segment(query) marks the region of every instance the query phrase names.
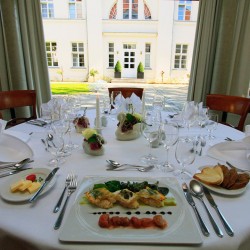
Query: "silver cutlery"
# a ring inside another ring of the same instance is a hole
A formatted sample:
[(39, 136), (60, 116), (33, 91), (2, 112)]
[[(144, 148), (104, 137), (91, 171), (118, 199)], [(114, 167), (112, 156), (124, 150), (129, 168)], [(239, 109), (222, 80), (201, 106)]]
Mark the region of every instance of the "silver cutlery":
[(46, 186), (47, 186), (54, 176), (58, 170), (59, 168), (57, 167), (53, 169), (46, 178), (42, 185), (38, 190), (29, 200), (30, 203), (31, 201), (31, 203), (37, 200), (37, 199)]
[(65, 186), (63, 191), (53, 211), (55, 213), (57, 213), (59, 210), (61, 206), (65, 193), (70, 183), (73, 178), (73, 174), (68, 174), (65, 181)]
[(9, 172), (1, 174), (0, 173), (0, 178), (10, 176), (18, 173), (25, 170), (31, 169), (33, 168), (25, 168), (23, 169), (13, 170)]
[(31, 158), (27, 158), (19, 162), (15, 162), (9, 163), (5, 165), (1, 165), (0, 167), (0, 171), (2, 169), (8, 168), (12, 168), (16, 170), (23, 167), (26, 163), (29, 163), (34, 161), (29, 159)]
[(212, 196), (207, 188), (203, 186), (203, 189), (206, 197), (210, 204), (216, 211), (226, 231), (229, 236), (233, 236), (234, 234), (233, 230), (223, 215), (220, 211)]
[(234, 140), (228, 137), (226, 137), (225, 140), (228, 141), (234, 141)]
[(68, 187), (68, 190), (67, 197), (64, 204), (62, 209), (58, 217), (58, 218), (55, 223), (54, 228), (56, 230), (60, 228), (65, 212), (67, 204), (69, 199), (72, 194), (73, 193), (74, 193), (77, 188), (77, 177), (74, 175)]
[(239, 172), (246, 173), (250, 174), (250, 171), (248, 170), (244, 170), (237, 167), (236, 167), (230, 163), (226, 161), (226, 163), (230, 168), (234, 168), (235, 169)]
[[(151, 166), (139, 167), (133, 166), (133, 169), (135, 169), (141, 172), (147, 172), (153, 169), (154, 167), (153, 165), (149, 165)], [(127, 169), (122, 168), (118, 168), (120, 167), (116, 168), (115, 167), (113, 168), (114, 167), (106, 169), (108, 171), (122, 171)]]
[(191, 180), (189, 185), (192, 193), (195, 197), (201, 201), (208, 215), (210, 221), (217, 235), (222, 238), (223, 236), (223, 234), (221, 230), (216, 223), (212, 216), (203, 199), (204, 194), (203, 187), (199, 182), (195, 180)]
[(202, 156), (202, 153), (203, 147), (207, 146), (206, 145), (206, 140), (203, 138), (202, 137), (200, 145), (201, 147), (199, 154), (199, 156)]
[(186, 198), (186, 199), (193, 209), (197, 218), (199, 224), (202, 232), (205, 236), (209, 236), (210, 234), (210, 233), (204, 222), (201, 217), (196, 207), (196, 205), (192, 197), (192, 195), (191, 195), (186, 183), (183, 183), (182, 186), (183, 191)]
[(106, 162), (110, 164), (113, 168), (118, 168), (126, 166), (134, 167), (138, 167), (136, 168), (140, 167), (144, 167), (146, 166), (142, 166), (131, 164), (126, 164), (128, 163), (122, 164), (121, 164), (113, 160), (106, 160)]

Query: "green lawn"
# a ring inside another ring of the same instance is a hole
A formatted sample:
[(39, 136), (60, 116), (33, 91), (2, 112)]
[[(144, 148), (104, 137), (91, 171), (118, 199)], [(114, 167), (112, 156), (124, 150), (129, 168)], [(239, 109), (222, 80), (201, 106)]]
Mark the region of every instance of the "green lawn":
[(78, 83), (73, 82), (69, 82), (65, 83), (61, 82), (53, 82), (49, 85), (51, 86), (51, 91), (53, 95), (60, 95), (69, 94), (67, 95), (79, 94), (83, 93), (90, 92), (92, 91), (91, 87), (89, 83), (84, 83), (76, 82)]

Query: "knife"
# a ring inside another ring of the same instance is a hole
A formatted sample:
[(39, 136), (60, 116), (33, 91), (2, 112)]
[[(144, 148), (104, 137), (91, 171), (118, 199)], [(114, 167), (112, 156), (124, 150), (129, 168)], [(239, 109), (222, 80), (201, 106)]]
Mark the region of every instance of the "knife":
[(220, 211), (211, 194), (210, 195), (210, 191), (204, 186), (203, 185), (203, 189), (206, 197), (210, 204), (216, 211), (226, 231), (229, 236), (234, 236), (234, 233), (231, 227), (225, 218)]
[(4, 173), (0, 175), (0, 178), (13, 175), (25, 170), (31, 169), (33, 168), (23, 168), (25, 169), (20, 169), (11, 171), (7, 173)]
[(57, 167), (53, 169), (46, 178), (43, 184), (42, 185), (34, 195), (34, 196), (29, 199), (29, 203), (30, 201), (31, 203), (35, 201), (36, 201), (36, 200), (39, 196), (40, 194), (43, 190), (48, 184), (52, 179), (58, 170), (59, 168)]
[(201, 217), (197, 209), (194, 201), (192, 197), (192, 195), (191, 195), (186, 183), (183, 183), (182, 186), (183, 191), (186, 198), (186, 199), (193, 209), (198, 220), (198, 222), (200, 226), (202, 232), (205, 236), (209, 236), (210, 235), (209, 231), (206, 226)]

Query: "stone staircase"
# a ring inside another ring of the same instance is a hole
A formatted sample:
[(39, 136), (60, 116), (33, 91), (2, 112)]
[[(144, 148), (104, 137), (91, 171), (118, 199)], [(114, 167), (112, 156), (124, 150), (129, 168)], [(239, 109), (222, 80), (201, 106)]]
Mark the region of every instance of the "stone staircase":
[(140, 83), (144, 84), (147, 83), (145, 79), (129, 78), (113, 78), (111, 82), (112, 83)]

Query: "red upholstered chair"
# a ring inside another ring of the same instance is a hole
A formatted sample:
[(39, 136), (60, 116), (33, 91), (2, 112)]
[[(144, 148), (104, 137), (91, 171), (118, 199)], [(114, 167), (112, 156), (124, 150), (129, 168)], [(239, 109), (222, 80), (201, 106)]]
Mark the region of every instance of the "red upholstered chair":
[(144, 89), (142, 88), (138, 88), (122, 87), (110, 87), (109, 89), (108, 87), (109, 95), (110, 96), (111, 96), (111, 92), (114, 91), (121, 91), (122, 94), (124, 98), (130, 97), (133, 93), (135, 94), (142, 99), (142, 97)]
[[(36, 107), (36, 91), (34, 90), (14, 90), (12, 91), (1, 91), (0, 94), (0, 118), (3, 118), (3, 113), (2, 115), (1, 111), (6, 110), (10, 110), (11, 120), (9, 120), (6, 126), (8, 128), (27, 121), (32, 119), (36, 119), (37, 118)], [(21, 108), (22, 107), (30, 107), (31, 109), (31, 116), (27, 117), (16, 117), (16, 110)]]
[[(244, 127), (244, 124), (248, 114), (250, 111), (250, 99), (248, 98), (237, 96), (233, 96), (217, 94), (208, 94), (206, 98), (206, 105), (210, 110), (221, 111), (222, 113), (222, 118), (220, 122), (221, 123), (235, 128), (239, 130), (243, 131)], [(227, 123), (227, 115), (228, 113), (235, 114), (239, 116), (239, 121), (237, 126), (232, 126), (231, 124)]]

